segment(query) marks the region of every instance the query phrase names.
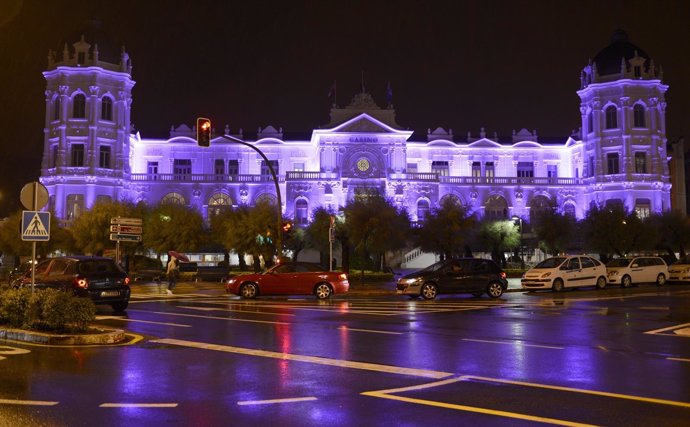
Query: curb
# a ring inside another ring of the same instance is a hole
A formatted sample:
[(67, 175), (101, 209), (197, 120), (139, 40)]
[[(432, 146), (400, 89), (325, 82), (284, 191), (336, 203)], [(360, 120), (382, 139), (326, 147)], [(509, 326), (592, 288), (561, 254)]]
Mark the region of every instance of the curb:
[(117, 344), (123, 342), (126, 338), (124, 330), (118, 329), (97, 329), (99, 333), (75, 334), (52, 334), (35, 331), (1, 328), (0, 331), (0, 339), (20, 341), (49, 345), (62, 345), (66, 346), (73, 345), (102, 345)]

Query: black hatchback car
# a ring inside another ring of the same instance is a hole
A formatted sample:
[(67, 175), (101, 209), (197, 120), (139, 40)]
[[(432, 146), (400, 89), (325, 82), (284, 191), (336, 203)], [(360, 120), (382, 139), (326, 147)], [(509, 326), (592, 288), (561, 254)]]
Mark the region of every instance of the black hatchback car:
[(414, 273), (404, 276), (397, 281), (397, 293), (408, 295), (412, 298), (422, 297), (426, 299), (434, 299), (439, 293), (469, 293), (477, 297), (485, 293), (492, 298), (499, 298), (507, 288), (506, 274), (493, 260), (474, 258), (461, 258), (441, 261)]
[[(35, 275), (35, 288), (53, 288), (72, 292), (76, 295), (91, 298), (95, 304), (110, 304), (115, 311), (122, 311), (127, 308), (130, 296), (129, 277), (111, 258), (86, 256), (67, 256), (48, 259), (41, 262), (36, 266)], [(21, 286), (31, 286), (31, 269), (21, 278)]]

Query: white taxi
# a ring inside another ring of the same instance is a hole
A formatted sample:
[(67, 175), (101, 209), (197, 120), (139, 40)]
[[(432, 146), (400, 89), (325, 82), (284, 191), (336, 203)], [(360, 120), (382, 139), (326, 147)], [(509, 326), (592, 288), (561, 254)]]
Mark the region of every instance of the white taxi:
[(561, 256), (549, 258), (541, 262), (531, 269), (525, 272), (521, 281), (523, 289), (528, 290), (550, 289), (557, 292), (564, 290), (566, 288), (576, 288), (581, 287), (594, 286), (598, 289), (604, 289), (607, 283), (606, 276), (606, 266), (599, 261), (591, 257), (582, 255), (576, 255), (572, 256)]
[(619, 284), (626, 289), (634, 284), (643, 283), (655, 283), (659, 286), (663, 286), (669, 274), (667, 265), (661, 257), (648, 256), (632, 257), (611, 259), (606, 265), (609, 284)]
[(669, 266), (668, 269), (669, 276), (668, 277), (668, 281), (690, 281), (690, 255), (686, 255)]

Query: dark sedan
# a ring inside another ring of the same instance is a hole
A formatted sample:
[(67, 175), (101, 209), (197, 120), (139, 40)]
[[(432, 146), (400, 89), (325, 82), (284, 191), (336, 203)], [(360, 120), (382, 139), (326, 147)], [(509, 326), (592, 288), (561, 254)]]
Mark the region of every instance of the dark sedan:
[[(53, 258), (42, 261), (36, 266), (35, 277), (35, 285), (37, 289), (52, 288), (72, 292), (77, 295), (90, 298), (97, 304), (110, 304), (115, 311), (122, 311), (127, 308), (130, 296), (129, 277), (111, 258), (84, 256), (67, 256)], [(21, 286), (31, 286), (31, 272), (30, 270), (21, 278)]]
[(401, 277), (397, 283), (397, 294), (404, 294), (414, 298), (421, 296), (425, 299), (434, 299), (439, 293), (469, 293), (478, 297), (485, 293), (492, 298), (499, 298), (507, 288), (507, 281), (505, 272), (492, 260), (473, 258), (464, 258), (441, 261), (414, 273)]
[(320, 265), (304, 262), (285, 262), (276, 265), (261, 273), (236, 276), (228, 279), (225, 292), (239, 295), (244, 298), (254, 298), (259, 295), (314, 295), (319, 299), (325, 299), (330, 297), (334, 294), (346, 293), (349, 289), (348, 277), (345, 273), (333, 271), (325, 271)]

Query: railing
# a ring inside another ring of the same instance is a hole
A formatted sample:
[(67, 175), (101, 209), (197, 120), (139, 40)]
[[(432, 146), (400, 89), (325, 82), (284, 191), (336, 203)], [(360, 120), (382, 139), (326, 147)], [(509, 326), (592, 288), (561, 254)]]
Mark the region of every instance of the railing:
[(439, 176), (440, 183), (449, 184), (478, 185), (557, 185), (561, 186), (566, 185), (582, 185), (584, 181), (580, 178), (568, 178), (546, 177), (467, 177)]
[[(212, 182), (236, 183), (259, 182), (273, 182), (273, 178), (269, 175), (251, 175), (245, 174), (239, 175), (207, 174), (139, 174), (135, 173), (130, 175), (131, 181), (144, 182)], [(282, 182), (286, 178), (283, 176), (278, 176), (278, 180)]]
[(340, 179), (338, 172), (331, 172), (291, 171), (286, 172), (285, 180), (312, 180), (335, 179)]

